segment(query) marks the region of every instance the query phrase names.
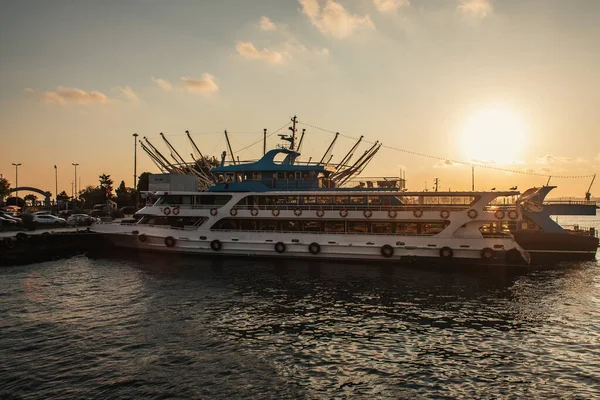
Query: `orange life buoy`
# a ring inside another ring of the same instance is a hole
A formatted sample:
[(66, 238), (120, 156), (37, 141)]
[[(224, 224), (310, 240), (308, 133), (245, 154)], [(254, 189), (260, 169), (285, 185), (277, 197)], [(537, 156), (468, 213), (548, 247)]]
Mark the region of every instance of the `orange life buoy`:
[(421, 209), (417, 209), (413, 211), (413, 215), (417, 218), (421, 218), (423, 215), (423, 211)]
[(502, 210), (497, 210), (494, 214), (496, 218), (500, 220), (504, 218), (505, 216), (505, 212)]
[(294, 211), (294, 215), (297, 216), (298, 216), (302, 215), (302, 210), (300, 208), (296, 208)]
[(213, 216), (217, 215), (218, 211), (216, 208), (211, 208), (210, 213)]
[(366, 218), (370, 218), (372, 215), (372, 211), (370, 210), (364, 210), (363, 214)]
[(174, 207), (172, 213), (173, 211), (173, 215), (178, 215), (180, 211), (180, 208), (178, 207)]
[(166, 215), (170, 215), (171, 211), (172, 210), (168, 207), (166, 207), (163, 209), (163, 213)]
[(341, 211), (340, 209), (339, 215), (343, 218), (347, 217), (348, 215), (348, 211), (346, 209), (342, 209)]
[(320, 218), (324, 216), (324, 211), (321, 209), (320, 209), (316, 211), (316, 215)]
[(251, 215), (253, 216), (257, 216), (259, 213), (259, 209), (257, 208), (253, 208), (251, 211)]
[(397, 211), (393, 209), (388, 211), (388, 217), (391, 218), (396, 218), (397, 215)]
[(232, 208), (231, 210), (230, 208), (230, 215), (232, 216), (236, 216), (238, 212), (236, 208)]
[(447, 210), (443, 210), (440, 212), (440, 216), (444, 219), (448, 219), (450, 215), (450, 212)]
[(477, 210), (473, 209), (470, 209), (468, 212), (468, 217), (472, 219), (473, 219), (477, 218), (478, 214)]
[(515, 210), (510, 210), (508, 213), (508, 217), (512, 220), (514, 220), (518, 218), (518, 212)]

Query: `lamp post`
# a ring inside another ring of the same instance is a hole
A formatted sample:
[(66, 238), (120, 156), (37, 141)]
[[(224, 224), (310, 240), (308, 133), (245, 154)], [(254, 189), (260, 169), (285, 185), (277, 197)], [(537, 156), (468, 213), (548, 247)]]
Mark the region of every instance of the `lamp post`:
[[(72, 163), (72, 164), (74, 167), (74, 194), (73, 196), (74, 202), (76, 202), (77, 192), (77, 166), (80, 164), (76, 163)], [(74, 203), (74, 209), (76, 204), (76, 203)]]
[[(12, 163), (13, 166), (15, 166), (15, 172), (16, 176), (15, 183), (15, 188), (19, 189), (18, 188), (18, 167), (22, 165), (21, 163)], [(19, 206), (18, 205), (18, 189), (15, 194), (15, 205)]]
[(136, 209), (138, 208), (139, 204), (139, 194), (137, 190), (137, 139), (138, 135), (139, 134), (135, 133), (133, 134), (134, 140), (134, 175), (133, 177), (134, 181), (134, 185), (133, 185), (135, 192), (136, 205)]
[[(57, 186), (58, 188), (57, 181), (57, 167), (58, 166), (54, 165), (55, 173), (55, 202), (56, 206), (58, 207), (57, 199), (58, 193), (58, 191)], [(57, 210), (59, 209), (57, 207)]]

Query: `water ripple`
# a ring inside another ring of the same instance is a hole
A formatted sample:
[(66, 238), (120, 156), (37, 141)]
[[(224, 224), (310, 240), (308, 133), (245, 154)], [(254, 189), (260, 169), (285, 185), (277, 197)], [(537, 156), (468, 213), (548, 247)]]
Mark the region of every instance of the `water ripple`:
[(278, 263), (206, 260), (152, 256), (129, 259), (91, 259), (83, 257), (0, 270), (0, 357), (0, 398), (275, 398), (519, 398), (542, 397), (591, 398), (600, 396), (600, 269), (595, 262), (525, 270), (489, 269), (448, 270), (292, 262)]

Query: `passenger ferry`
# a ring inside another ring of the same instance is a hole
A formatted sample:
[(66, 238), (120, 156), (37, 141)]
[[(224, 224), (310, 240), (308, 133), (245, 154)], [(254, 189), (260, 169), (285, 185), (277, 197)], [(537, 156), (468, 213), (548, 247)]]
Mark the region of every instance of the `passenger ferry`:
[(221, 165), (210, 170), (213, 183), (205, 192), (188, 192), (168, 191), (157, 193), (158, 200), (139, 211), (141, 218), (136, 224), (96, 223), (90, 230), (107, 236), (116, 246), (142, 250), (213, 255), (369, 261), (466, 263), (485, 264), (528, 263), (529, 254), (506, 232), (481, 230), (482, 226), (494, 222), (515, 221), (520, 217), (518, 207), (502, 205), (520, 194), (516, 191), (467, 192), (408, 192), (401, 178), (383, 178), (358, 181), (350, 179), (353, 168), (334, 168), (326, 162), (311, 163), (299, 160), (300, 153), (294, 149), (295, 134), (282, 138), (291, 144), (268, 151), (256, 162), (226, 164), (224, 153)]

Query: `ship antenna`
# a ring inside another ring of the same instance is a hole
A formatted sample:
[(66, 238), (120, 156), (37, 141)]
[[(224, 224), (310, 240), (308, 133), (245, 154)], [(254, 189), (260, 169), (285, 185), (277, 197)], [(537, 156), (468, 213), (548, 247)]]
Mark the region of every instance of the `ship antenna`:
[(226, 129), (224, 132), (226, 140), (231, 158), (234, 165), (236, 164), (235, 156), (234, 156), (228, 136), (227, 131)]

